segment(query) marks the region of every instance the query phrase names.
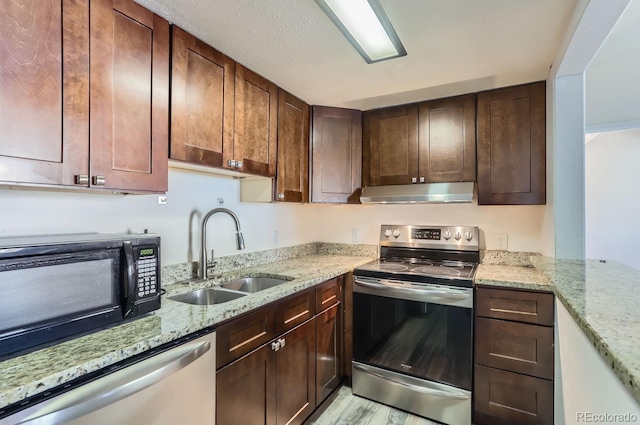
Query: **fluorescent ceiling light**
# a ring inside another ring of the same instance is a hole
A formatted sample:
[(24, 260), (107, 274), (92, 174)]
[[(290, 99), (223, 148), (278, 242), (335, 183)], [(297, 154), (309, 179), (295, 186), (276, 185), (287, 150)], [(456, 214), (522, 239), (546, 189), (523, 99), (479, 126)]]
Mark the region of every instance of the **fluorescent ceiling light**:
[(368, 63), (372, 63), (406, 55), (407, 54), (378, 0), (315, 0), (316, 2)]

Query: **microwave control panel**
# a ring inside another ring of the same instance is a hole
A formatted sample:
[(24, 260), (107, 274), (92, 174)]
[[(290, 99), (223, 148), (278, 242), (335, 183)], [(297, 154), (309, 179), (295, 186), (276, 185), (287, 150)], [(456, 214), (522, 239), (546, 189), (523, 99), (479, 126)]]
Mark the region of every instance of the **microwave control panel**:
[(139, 247), (137, 250), (137, 298), (140, 299), (157, 295), (159, 285), (158, 270), (158, 257), (156, 247), (150, 246), (148, 247)]

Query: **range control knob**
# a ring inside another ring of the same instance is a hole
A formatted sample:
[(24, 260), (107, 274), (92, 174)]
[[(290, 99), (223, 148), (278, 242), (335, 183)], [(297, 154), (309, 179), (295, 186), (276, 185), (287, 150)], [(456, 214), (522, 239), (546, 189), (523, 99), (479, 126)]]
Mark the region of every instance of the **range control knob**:
[(467, 241), (471, 241), (473, 239), (473, 235), (472, 233), (467, 231), (468, 232), (465, 232), (464, 236)]
[(444, 232), (442, 236), (443, 236), (445, 240), (449, 240), (451, 237), (452, 236), (450, 230), (449, 232), (448, 230)]
[(391, 237), (392, 233), (393, 232), (389, 229), (387, 229), (384, 231), (384, 235), (388, 238)]
[(462, 237), (461, 233), (460, 232), (456, 232), (454, 236), (454, 237), (456, 240), (460, 240)]
[(396, 229), (394, 229), (392, 233), (395, 238), (398, 238), (400, 235), (400, 231), (397, 227)]

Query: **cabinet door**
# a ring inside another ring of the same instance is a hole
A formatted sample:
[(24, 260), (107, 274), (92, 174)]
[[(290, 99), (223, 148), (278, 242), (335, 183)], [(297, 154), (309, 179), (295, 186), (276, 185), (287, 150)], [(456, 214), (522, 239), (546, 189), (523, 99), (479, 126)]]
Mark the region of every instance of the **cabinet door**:
[(87, 0), (3, 0), (0, 4), (0, 181), (15, 183), (28, 183), (62, 185), (75, 185), (75, 175), (88, 175), (89, 133), (89, 6)]
[(312, 140), (311, 187), (311, 202), (342, 203), (359, 203), (362, 183), (362, 111), (328, 107), (313, 106)]
[(476, 181), (476, 95), (467, 95), (452, 98), (448, 98), (424, 102), (419, 105), (419, 143), (420, 147), (419, 162), (419, 182), (449, 182)]
[(342, 304), (335, 304), (334, 306), (315, 317), (316, 331), (316, 405), (318, 405), (334, 390), (340, 385), (342, 374), (342, 354), (341, 337), (342, 325), (341, 316)]
[(270, 345), (264, 345), (263, 347), (219, 370), (216, 375), (216, 423), (221, 425), (232, 424), (253, 424), (276, 425), (276, 383), (275, 356), (276, 352), (272, 350)]
[(235, 84), (235, 113), (234, 136), (234, 150), (233, 159), (242, 162), (241, 171), (271, 177), (276, 175), (277, 119), (278, 89), (276, 85), (241, 65), (236, 63)]
[(171, 135), (170, 158), (187, 162), (218, 167), (228, 167), (228, 161), (232, 159), (233, 145), (234, 93), (235, 64), (233, 60), (174, 25), (172, 31), (171, 116)]
[(363, 139), (363, 186), (369, 186), (404, 184), (409, 184), (418, 177), (418, 105), (413, 104), (364, 112)]
[(478, 203), (486, 205), (491, 204), (546, 204), (545, 149), (546, 132), (545, 101), (545, 82), (531, 84), (512, 87), (485, 92), (478, 94)]
[[(315, 410), (315, 336), (314, 319), (308, 321), (281, 336), (279, 340), (284, 341), (284, 345), (276, 352), (277, 374), (277, 425), (300, 425)], [(248, 420), (242, 423), (253, 423)]]
[(479, 425), (551, 425), (555, 422), (553, 416), (554, 406), (554, 385), (553, 381), (528, 376), (492, 368), (476, 365), (475, 369), (474, 392), (474, 424)]
[(290, 202), (308, 202), (309, 198), (308, 178), (309, 148), (309, 105), (280, 88), (279, 92), (278, 113), (277, 167), (276, 188), (276, 200)]
[(91, 71), (90, 126), (91, 171), (92, 185), (123, 191), (149, 191), (162, 192), (167, 190), (169, 57), (169, 23), (131, 0), (96, 0), (91, 2), (90, 19)]

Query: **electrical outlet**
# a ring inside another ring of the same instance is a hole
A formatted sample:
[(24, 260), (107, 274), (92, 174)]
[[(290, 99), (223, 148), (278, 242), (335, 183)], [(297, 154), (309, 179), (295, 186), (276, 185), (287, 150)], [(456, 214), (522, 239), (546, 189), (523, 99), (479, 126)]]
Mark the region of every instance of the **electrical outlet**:
[(275, 230), (273, 233), (273, 243), (275, 247), (278, 247), (279, 243), (279, 234), (278, 230)]
[(352, 228), (352, 243), (359, 243), (359, 228)]
[(167, 201), (167, 197), (164, 195), (159, 195), (158, 198), (158, 204), (161, 205), (166, 205)]
[(506, 234), (498, 234), (497, 237), (497, 249), (500, 250), (507, 250), (508, 248), (508, 235)]

